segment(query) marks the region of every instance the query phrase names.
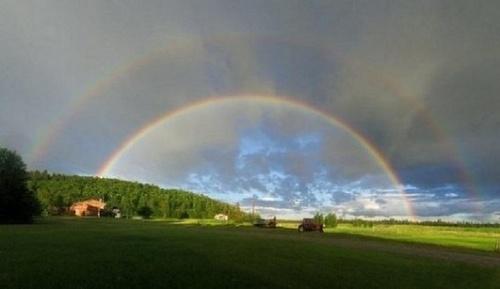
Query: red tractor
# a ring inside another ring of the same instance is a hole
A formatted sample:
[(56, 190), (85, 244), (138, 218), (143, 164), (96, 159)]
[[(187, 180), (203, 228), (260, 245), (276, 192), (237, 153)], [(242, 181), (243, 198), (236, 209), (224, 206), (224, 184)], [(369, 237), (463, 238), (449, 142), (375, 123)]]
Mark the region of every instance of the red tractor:
[(316, 223), (314, 219), (310, 218), (305, 218), (301, 221), (303, 222), (298, 226), (298, 230), (299, 232), (310, 231), (318, 231), (322, 233), (323, 233), (323, 229), (324, 225), (319, 223)]

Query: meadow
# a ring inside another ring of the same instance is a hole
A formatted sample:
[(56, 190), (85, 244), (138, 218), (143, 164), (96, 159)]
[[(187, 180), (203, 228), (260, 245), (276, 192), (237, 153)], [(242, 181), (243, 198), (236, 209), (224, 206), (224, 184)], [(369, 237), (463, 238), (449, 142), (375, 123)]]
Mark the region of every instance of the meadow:
[(193, 221), (187, 222), (78, 218), (45, 218), (32, 225), (10, 225), (0, 226), (0, 288), (190, 288), (452, 288), (500, 288), (500, 256), (496, 253), (477, 250), (449, 248), (429, 245), (422, 245), (340, 233), (322, 234), (314, 232), (301, 234), (291, 229), (262, 229), (245, 226), (223, 225), (212, 222)]
[(354, 234), (377, 237), (410, 242), (433, 244), (443, 246), (463, 247), (488, 251), (493, 251), (497, 249), (497, 244), (500, 240), (500, 228), (451, 227), (439, 226), (405, 225), (376, 225), (371, 228), (359, 227), (355, 227), (349, 224), (342, 224), (334, 229), (327, 229), (327, 232), (332, 232)]
[[(488, 251), (493, 251), (498, 250), (497, 242), (500, 242), (500, 228), (486, 227), (466, 227), (444, 226), (406, 225), (395, 225), (375, 224), (371, 227), (355, 226), (351, 224), (343, 223), (334, 228), (326, 228), (324, 233), (332, 233), (337, 234), (341, 233), (373, 237), (415, 243), (433, 244), (448, 247), (467, 248)], [(291, 221), (281, 223), (281, 227), (293, 229), (297, 227), (298, 223)]]

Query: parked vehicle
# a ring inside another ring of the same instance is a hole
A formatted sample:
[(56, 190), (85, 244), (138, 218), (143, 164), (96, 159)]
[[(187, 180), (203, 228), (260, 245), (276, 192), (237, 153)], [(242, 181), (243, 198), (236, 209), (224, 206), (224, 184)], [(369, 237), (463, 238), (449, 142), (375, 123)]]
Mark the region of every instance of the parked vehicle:
[(253, 225), (257, 227), (264, 228), (276, 228), (276, 223), (277, 225), (276, 218), (277, 217), (274, 217), (270, 219), (258, 219)]
[(301, 221), (303, 222), (298, 226), (298, 230), (299, 232), (310, 231), (318, 231), (322, 233), (323, 233), (324, 224), (316, 223), (314, 219), (310, 218), (305, 218)]

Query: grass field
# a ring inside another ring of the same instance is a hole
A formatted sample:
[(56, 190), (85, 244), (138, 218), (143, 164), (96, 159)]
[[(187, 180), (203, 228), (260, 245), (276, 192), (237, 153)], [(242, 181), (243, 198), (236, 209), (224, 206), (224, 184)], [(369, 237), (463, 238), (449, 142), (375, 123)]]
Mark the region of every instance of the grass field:
[(347, 234), (349, 229), (340, 227), (342, 234), (298, 233), (294, 230), (227, 226), (213, 226), (193, 224), (175, 224), (171, 222), (100, 219), (47, 218), (34, 225), (0, 226), (0, 288), (242, 288), (482, 288), (500, 288), (500, 256), (496, 253), (478, 250), (451, 248), (402, 242)]
[(409, 225), (377, 225), (372, 228), (366, 228), (354, 227), (348, 224), (341, 224), (338, 228), (326, 230), (331, 231), (377, 237), (406, 241), (433, 244), (445, 246), (450, 246), (463, 247), (488, 251), (495, 251), (496, 242), (500, 240), (500, 228), (479, 228), (443, 227), (431, 226)]
[[(489, 228), (438, 226), (406, 225), (388, 225), (376, 224), (372, 227), (356, 227), (350, 224), (340, 224), (335, 228), (326, 228), (324, 232), (331, 233), (342, 233), (366, 236), (417, 243), (422, 243), (438, 245), (449, 247), (461, 247), (489, 251), (495, 251), (497, 241), (500, 241), (500, 228)], [(298, 223), (292, 222), (284, 222), (282, 226), (290, 229), (297, 228)]]

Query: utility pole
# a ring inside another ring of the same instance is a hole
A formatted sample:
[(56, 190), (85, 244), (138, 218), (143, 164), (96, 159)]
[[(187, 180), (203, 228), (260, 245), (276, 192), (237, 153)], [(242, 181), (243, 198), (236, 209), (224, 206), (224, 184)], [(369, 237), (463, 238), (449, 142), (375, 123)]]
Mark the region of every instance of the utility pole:
[(252, 202), (252, 216), (254, 219), (255, 215), (255, 195), (253, 195)]

